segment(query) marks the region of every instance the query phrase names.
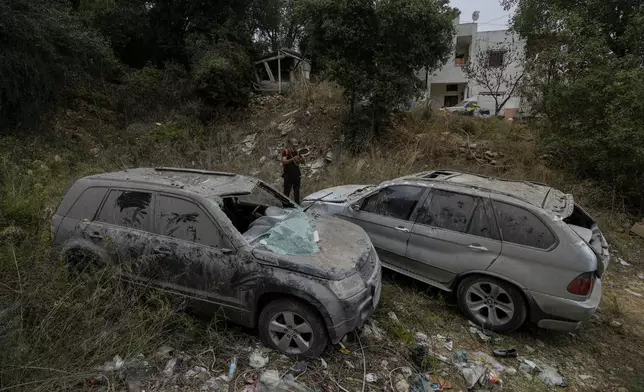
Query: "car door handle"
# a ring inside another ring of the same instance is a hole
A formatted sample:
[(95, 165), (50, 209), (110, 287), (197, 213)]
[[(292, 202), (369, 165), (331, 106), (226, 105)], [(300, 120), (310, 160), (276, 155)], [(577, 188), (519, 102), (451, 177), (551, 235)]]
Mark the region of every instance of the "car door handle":
[(103, 236), (98, 232), (94, 232), (90, 234), (89, 233), (89, 238), (97, 240), (99, 240), (103, 239)]
[(473, 250), (480, 251), (484, 252), (489, 250), (485, 247), (478, 244), (471, 244), (467, 246), (471, 249)]
[(410, 230), (404, 227), (400, 226), (396, 226), (395, 229), (395, 230), (407, 233), (411, 232), (410, 231)]

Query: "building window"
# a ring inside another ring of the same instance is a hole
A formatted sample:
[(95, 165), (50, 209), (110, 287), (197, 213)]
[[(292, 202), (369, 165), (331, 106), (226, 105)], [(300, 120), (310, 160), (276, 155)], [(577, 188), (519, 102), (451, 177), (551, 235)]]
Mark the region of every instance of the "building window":
[(490, 51), (488, 55), (488, 66), (491, 67), (500, 67), (503, 65), (505, 52), (503, 51)]
[(457, 92), (458, 90), (458, 85), (456, 84), (447, 84), (446, 87), (446, 92)]

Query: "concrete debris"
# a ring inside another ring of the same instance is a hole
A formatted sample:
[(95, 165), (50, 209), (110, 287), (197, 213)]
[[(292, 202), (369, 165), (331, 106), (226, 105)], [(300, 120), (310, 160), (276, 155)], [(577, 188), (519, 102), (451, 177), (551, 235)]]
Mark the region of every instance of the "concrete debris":
[(644, 238), (644, 222), (639, 222), (632, 226), (631, 231), (630, 229), (631, 233), (632, 233), (640, 237)]
[(619, 263), (623, 266), (627, 266), (625, 267), (631, 266), (631, 264), (625, 261), (623, 258), (619, 257), (618, 259)]
[(264, 367), (268, 362), (269, 360), (268, 356), (264, 354), (260, 351), (256, 350), (251, 353), (251, 354), (249, 358), (249, 364), (252, 368), (257, 369)]
[(399, 320), (396, 314), (392, 311), (391, 311), (387, 313), (390, 320), (396, 323), (399, 323)]
[(107, 372), (117, 371), (121, 369), (125, 363), (123, 359), (118, 355), (116, 355), (113, 359), (112, 361), (107, 361), (104, 365), (97, 367), (97, 370)]

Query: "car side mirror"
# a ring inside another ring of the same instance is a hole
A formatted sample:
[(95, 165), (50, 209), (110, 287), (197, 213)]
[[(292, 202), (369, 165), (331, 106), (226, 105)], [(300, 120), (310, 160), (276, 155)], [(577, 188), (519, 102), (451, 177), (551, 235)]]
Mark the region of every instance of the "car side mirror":
[(361, 205), (359, 204), (352, 204), (350, 207), (351, 209), (355, 211), (359, 211), (361, 207)]

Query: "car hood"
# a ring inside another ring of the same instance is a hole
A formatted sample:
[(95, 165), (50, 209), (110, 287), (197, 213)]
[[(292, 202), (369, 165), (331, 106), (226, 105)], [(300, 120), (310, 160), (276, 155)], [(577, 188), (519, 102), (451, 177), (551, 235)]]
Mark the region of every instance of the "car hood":
[(360, 271), (365, 264), (376, 262), (375, 251), (371, 242), (364, 230), (355, 224), (336, 218), (325, 216), (319, 216), (312, 220), (320, 239), (317, 245), (321, 251), (310, 255), (283, 255), (256, 248), (253, 253), (260, 262), (304, 274), (330, 280), (340, 280)]
[(314, 193), (304, 198), (304, 201), (310, 202), (319, 200), (326, 203), (343, 203), (353, 197), (351, 196), (356, 196), (364, 191), (373, 187), (372, 185), (344, 185), (325, 189)]

